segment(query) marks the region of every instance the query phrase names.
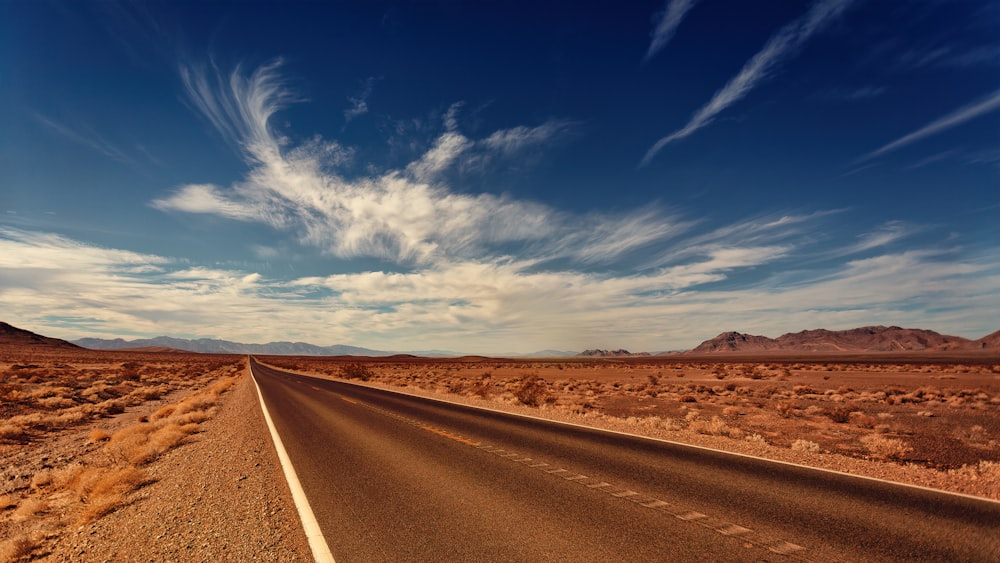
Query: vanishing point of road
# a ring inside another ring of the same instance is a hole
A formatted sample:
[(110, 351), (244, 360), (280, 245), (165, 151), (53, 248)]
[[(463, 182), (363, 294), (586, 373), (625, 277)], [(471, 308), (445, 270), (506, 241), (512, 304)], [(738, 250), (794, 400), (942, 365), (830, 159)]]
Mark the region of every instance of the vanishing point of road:
[(409, 561), (900, 561), (1000, 561), (1000, 503), (640, 437), (486, 410), (343, 382), (291, 374), (251, 361), (252, 373), (330, 552), (338, 562)]

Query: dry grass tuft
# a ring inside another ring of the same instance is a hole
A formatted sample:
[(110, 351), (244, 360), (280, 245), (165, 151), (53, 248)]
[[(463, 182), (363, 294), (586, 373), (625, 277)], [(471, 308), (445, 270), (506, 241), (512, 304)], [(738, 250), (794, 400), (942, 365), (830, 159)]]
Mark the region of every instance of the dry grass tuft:
[(807, 440), (802, 439), (798, 439), (791, 443), (790, 448), (795, 451), (814, 452), (819, 452), (820, 448), (818, 444), (814, 442)]
[(29, 497), (19, 504), (12, 514), (13, 521), (22, 521), (30, 519), (45, 512), (48, 508), (48, 503), (44, 499), (36, 497)]
[(32, 560), (35, 550), (41, 547), (41, 538), (35, 534), (25, 534), (20, 536), (8, 539), (0, 543), (0, 561), (7, 563), (14, 563)]
[(913, 449), (904, 441), (899, 439), (891, 438), (876, 433), (867, 435), (860, 438), (860, 442), (865, 446), (871, 456), (877, 459), (884, 460), (903, 460)]
[(698, 419), (690, 421), (689, 429), (700, 434), (720, 436), (727, 436), (738, 439), (743, 437), (743, 432), (739, 429), (728, 426), (724, 420), (717, 416), (713, 416), (709, 421)]
[(0, 510), (4, 511), (15, 508), (17, 505), (18, 501), (16, 496), (12, 494), (4, 494), (0, 496)]

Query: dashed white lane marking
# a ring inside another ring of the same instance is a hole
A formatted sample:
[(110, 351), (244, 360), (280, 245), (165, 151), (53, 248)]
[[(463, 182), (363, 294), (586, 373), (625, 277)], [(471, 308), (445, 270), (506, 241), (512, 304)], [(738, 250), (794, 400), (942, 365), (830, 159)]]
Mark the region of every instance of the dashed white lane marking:
[(733, 524), (730, 524), (716, 530), (723, 535), (735, 536), (744, 535), (749, 533), (753, 530)]
[(682, 520), (688, 521), (704, 519), (708, 517), (704, 514), (692, 511), (690, 511), (683, 514), (676, 515), (676, 517)]
[(769, 548), (773, 552), (785, 555), (805, 550), (805, 548), (801, 546), (787, 542), (781, 542), (775, 545), (774, 545)]
[(481, 443), (434, 427), (376, 406), (341, 396), (345, 401), (380, 413), (417, 427), (493, 454), (500, 458), (524, 464), (528, 467), (571, 481), (647, 508), (663, 511), (681, 520), (713, 530), (722, 535), (737, 538), (745, 543), (747, 547), (754, 545), (778, 554), (801, 560), (808, 560), (805, 556), (806, 548), (793, 543), (694, 511), (674, 507), (671, 503), (628, 489), (617, 487), (610, 483), (591, 478), (545, 462), (528, 463), (534, 459), (496, 446)]
[(262, 411), (288, 484), (314, 558), (317, 563), (336, 563), (324, 537), (289, 457), (267, 409), (259, 386), (253, 376), (252, 364), (250, 367), (251, 377), (254, 381)]

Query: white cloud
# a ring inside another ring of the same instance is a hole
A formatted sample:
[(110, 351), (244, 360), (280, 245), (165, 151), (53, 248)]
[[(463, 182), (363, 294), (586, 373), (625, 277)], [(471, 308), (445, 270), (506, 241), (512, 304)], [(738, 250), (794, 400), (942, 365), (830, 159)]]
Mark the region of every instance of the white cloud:
[(697, 0), (668, 0), (662, 12), (658, 13), (654, 29), (651, 34), (651, 41), (643, 60), (647, 61), (664, 48), (673, 36), (687, 12), (697, 4)]
[(850, 253), (866, 251), (888, 245), (913, 235), (922, 230), (918, 227), (911, 226), (899, 221), (890, 221), (875, 231), (862, 235), (858, 244), (847, 249)]
[(163, 210), (176, 210), (193, 213), (217, 214), (231, 219), (248, 220), (255, 220), (258, 216), (253, 207), (228, 199), (221, 195), (218, 187), (210, 184), (192, 184), (184, 186), (167, 198), (152, 200), (151, 205), (156, 208)]
[(695, 113), (684, 127), (658, 140), (645, 154), (640, 165), (645, 166), (669, 143), (686, 137), (710, 123), (715, 116), (745, 96), (762, 81), (770, 77), (784, 60), (796, 53), (807, 40), (825, 27), (848, 8), (853, 0), (823, 0), (814, 4), (810, 11), (800, 18), (786, 25), (770, 38), (761, 51), (748, 61), (737, 75), (715, 94), (709, 102)]
[(474, 163), (515, 157), (525, 151), (549, 144), (573, 130), (573, 122), (553, 119), (534, 127), (521, 126), (497, 131), (477, 141), (458, 132), (458, 116), (462, 103), (453, 104), (443, 118), (445, 129), (424, 154), (401, 169), (392, 169), (357, 177), (347, 177), (340, 166), (351, 157), (348, 149), (316, 139), (299, 146), (278, 137), (268, 125), (272, 116), (296, 97), (287, 90), (277, 72), (280, 62), (267, 65), (243, 77), (239, 68), (226, 80), (203, 69), (182, 68), (182, 77), (193, 105), (234, 144), (241, 148), (251, 168), (244, 179), (226, 188), (202, 184), (181, 185), (172, 194), (151, 202), (158, 209), (215, 214), (234, 219), (260, 222), (296, 233), (300, 241), (339, 257), (375, 257), (403, 264), (427, 264), (503, 256), (511, 251), (511, 244), (524, 250), (530, 247), (540, 258), (577, 257), (589, 261), (611, 261), (672, 231), (670, 226), (644, 213), (621, 217), (587, 216), (588, 232), (611, 233), (599, 240), (584, 234), (576, 219), (537, 203), (484, 194), (474, 195), (454, 193), (442, 180), (447, 171)]
[(348, 100), (351, 104), (349, 108), (344, 111), (345, 122), (349, 122), (358, 117), (368, 112), (368, 99), (372, 92), (374, 78), (370, 77), (365, 81), (363, 91), (357, 96), (348, 97)]
[(1000, 89), (985, 98), (957, 109), (942, 117), (935, 120), (921, 128), (885, 145), (861, 158), (856, 162), (862, 162), (872, 159), (962, 124), (968, 121), (996, 110), (1000, 108)]
[(504, 156), (512, 156), (527, 148), (547, 144), (562, 136), (574, 126), (572, 122), (565, 120), (551, 120), (539, 126), (533, 127), (520, 126), (495, 132), (480, 142), (480, 146), (490, 151), (495, 151)]
[[(446, 348), (470, 352), (532, 351), (550, 347), (577, 349), (615, 344), (641, 351), (689, 347), (724, 330), (752, 331), (774, 335), (797, 328), (846, 328), (874, 323), (919, 326), (976, 337), (995, 330), (996, 287), (1000, 286), (1000, 261), (994, 254), (969, 255), (927, 250), (885, 254), (832, 266), (826, 272), (786, 279), (776, 274), (761, 282), (728, 289), (704, 285), (721, 279), (733, 270), (800, 253), (794, 246), (741, 247), (719, 244), (694, 259), (643, 274), (615, 275), (569, 271), (537, 271), (533, 261), (459, 261), (402, 273), (359, 272), (281, 281), (248, 271), (187, 265), (164, 257), (97, 247), (48, 233), (0, 229), (0, 306), (7, 322), (60, 337), (183, 334), (245, 341), (302, 340), (323, 344), (344, 343), (394, 350)], [(63, 319), (82, 319), (70, 330)]]

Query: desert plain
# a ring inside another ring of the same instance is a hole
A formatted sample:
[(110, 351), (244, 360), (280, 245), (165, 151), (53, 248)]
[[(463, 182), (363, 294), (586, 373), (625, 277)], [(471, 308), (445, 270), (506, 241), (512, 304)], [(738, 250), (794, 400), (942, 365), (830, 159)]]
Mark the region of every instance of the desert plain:
[[(262, 363), (316, 377), (346, 379), (357, 383), (513, 412), (1000, 500), (1000, 357), (964, 351), (903, 354), (830, 354), (682, 355), (599, 358), (506, 359), (476, 358), (257, 356)], [(69, 537), (89, 537), (87, 547), (93, 550), (101, 520), (128, 509), (130, 521), (159, 518), (178, 499), (158, 498), (155, 485), (172, 471), (163, 462), (171, 452), (196, 447), (228, 452), (210, 419), (236, 395), (250, 396), (246, 357), (157, 350), (104, 351), (30, 344), (4, 346), (0, 354), (0, 523), (0, 561), (59, 559), (68, 553), (59, 546)]]

